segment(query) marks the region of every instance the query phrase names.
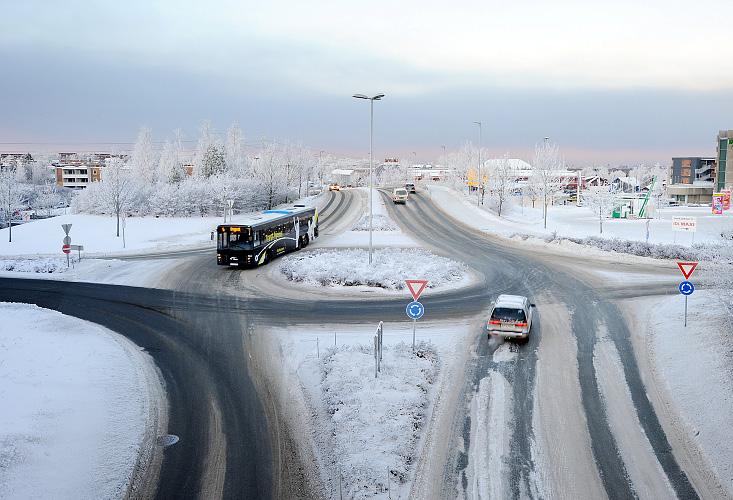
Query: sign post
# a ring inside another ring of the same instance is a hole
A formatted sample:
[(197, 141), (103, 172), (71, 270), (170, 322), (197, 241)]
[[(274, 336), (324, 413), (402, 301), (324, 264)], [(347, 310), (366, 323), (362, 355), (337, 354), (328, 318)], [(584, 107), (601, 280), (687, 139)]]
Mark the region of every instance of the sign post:
[(684, 325), (686, 328), (687, 324), (688, 297), (694, 292), (695, 288), (692, 282), (687, 281), (691, 276), (695, 270), (699, 262), (676, 262), (686, 281), (681, 282), (678, 287), (679, 292), (685, 297), (684, 318)]
[(69, 235), (70, 230), (73, 224), (61, 224), (62, 228), (65, 234), (63, 241), (62, 252), (66, 254), (67, 258), (67, 270), (70, 266), (70, 259), (69, 255), (71, 250), (71, 239)]
[(425, 310), (423, 305), (418, 300), (420, 296), (425, 289), (428, 283), (428, 280), (404, 280), (414, 300), (407, 305), (406, 309), (406, 313), (409, 318), (413, 320), (412, 350), (415, 351), (416, 321), (424, 315)]

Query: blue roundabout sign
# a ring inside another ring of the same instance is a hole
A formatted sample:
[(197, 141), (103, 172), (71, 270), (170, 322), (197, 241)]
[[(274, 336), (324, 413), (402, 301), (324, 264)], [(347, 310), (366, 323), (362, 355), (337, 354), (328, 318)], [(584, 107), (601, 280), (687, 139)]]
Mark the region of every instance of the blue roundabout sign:
[(686, 296), (687, 296), (691, 295), (694, 291), (695, 289), (693, 284), (689, 281), (685, 281), (681, 282), (678, 288), (679, 288), (680, 293)]
[(425, 310), (423, 305), (420, 302), (414, 301), (408, 304), (406, 308), (406, 313), (409, 318), (415, 320), (420, 319), (424, 314)]

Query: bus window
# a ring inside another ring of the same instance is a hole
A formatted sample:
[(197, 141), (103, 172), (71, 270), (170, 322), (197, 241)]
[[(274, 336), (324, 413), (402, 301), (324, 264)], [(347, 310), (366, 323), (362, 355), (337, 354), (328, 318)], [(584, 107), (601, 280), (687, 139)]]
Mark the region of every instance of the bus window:
[(252, 242), (248, 235), (243, 233), (230, 233), (229, 236), (228, 248), (237, 250), (248, 250), (252, 249)]

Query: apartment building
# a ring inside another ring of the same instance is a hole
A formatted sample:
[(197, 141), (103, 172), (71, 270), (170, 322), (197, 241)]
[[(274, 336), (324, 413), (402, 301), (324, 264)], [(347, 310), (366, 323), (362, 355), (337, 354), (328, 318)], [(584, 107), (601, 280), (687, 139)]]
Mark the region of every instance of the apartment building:
[(87, 187), (91, 183), (100, 181), (102, 177), (102, 173), (103, 169), (112, 158), (117, 158), (126, 159), (126, 155), (107, 153), (95, 153), (83, 154), (72, 152), (63, 152), (59, 154), (59, 160), (51, 165), (55, 168), (56, 182), (57, 186), (75, 189), (82, 189)]

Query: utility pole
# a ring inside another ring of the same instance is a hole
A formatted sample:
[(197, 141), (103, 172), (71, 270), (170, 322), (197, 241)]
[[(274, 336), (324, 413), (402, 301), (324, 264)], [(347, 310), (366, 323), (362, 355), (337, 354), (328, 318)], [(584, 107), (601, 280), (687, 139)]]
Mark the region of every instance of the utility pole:
[(482, 121), (474, 121), (473, 123), (478, 125), (479, 133), (478, 156), (477, 179), (477, 207), (479, 204), (483, 204), (483, 198), (482, 194), (483, 190), (483, 185), (481, 175), (481, 158), (482, 136)]

